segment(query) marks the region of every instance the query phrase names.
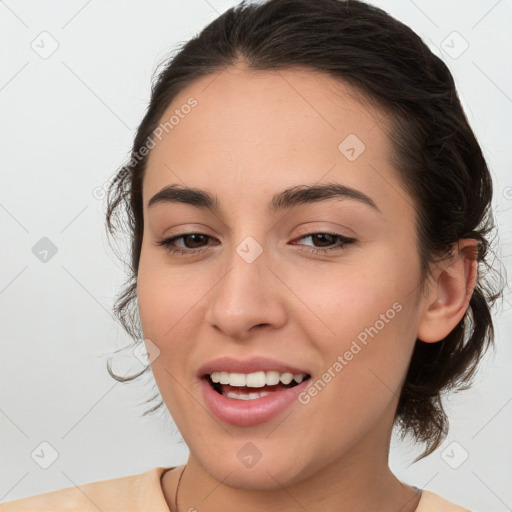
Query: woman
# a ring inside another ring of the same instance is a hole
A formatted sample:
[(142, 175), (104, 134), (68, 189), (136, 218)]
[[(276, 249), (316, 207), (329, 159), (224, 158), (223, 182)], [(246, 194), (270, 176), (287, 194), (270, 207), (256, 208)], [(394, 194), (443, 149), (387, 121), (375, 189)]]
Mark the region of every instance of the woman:
[(169, 62), (154, 85), (150, 105), (136, 135), (130, 160), (119, 172), (109, 191), (107, 225), (113, 236), (119, 224), (128, 220), (131, 242), (131, 277), (114, 310), (137, 343), (143, 338), (163, 401), (150, 411), (167, 406), (191, 452), (186, 465), (61, 490), (4, 504), (0, 510), (75, 510), (228, 511), (233, 510), (426, 512), (467, 510), (434, 493), (399, 481), (388, 467), (389, 444), (393, 425), (426, 446), (423, 457), (433, 452), (446, 436), (448, 423), (441, 400), (442, 392), (468, 383), (493, 336), (490, 307), (500, 292), (487, 289), (483, 272), (492, 222), (492, 183), (486, 163), (460, 104), (450, 72), (413, 31), (377, 8), (355, 0), (271, 0), (260, 5), (243, 3), (225, 12), (188, 43)]

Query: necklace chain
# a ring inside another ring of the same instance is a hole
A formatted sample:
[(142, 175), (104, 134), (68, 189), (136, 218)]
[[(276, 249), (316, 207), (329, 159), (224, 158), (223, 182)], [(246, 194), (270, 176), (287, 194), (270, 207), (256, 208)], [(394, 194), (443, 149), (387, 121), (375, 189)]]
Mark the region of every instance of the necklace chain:
[(178, 505), (178, 492), (181, 480), (186, 467), (186, 465), (185, 465), (179, 476), (178, 482), (176, 490), (175, 499), (175, 512), (179, 512)]

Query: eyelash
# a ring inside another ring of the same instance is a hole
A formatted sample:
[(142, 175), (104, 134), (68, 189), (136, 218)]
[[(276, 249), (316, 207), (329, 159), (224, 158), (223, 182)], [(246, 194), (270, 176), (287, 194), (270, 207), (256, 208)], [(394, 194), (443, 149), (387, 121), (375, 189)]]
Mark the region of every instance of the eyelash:
[[(314, 232), (308, 234), (302, 235), (298, 240), (320, 234), (332, 236), (339, 239), (341, 242), (341, 246), (330, 248), (309, 248), (307, 251), (315, 254), (320, 253), (325, 254), (331, 251), (343, 251), (345, 246), (355, 243), (356, 239), (347, 237), (341, 234), (332, 232)], [(157, 242), (157, 246), (163, 246), (169, 253), (179, 253), (183, 255), (197, 254), (208, 249), (208, 247), (195, 249), (177, 249), (172, 246), (173, 242), (181, 238), (185, 238), (186, 236), (197, 235), (205, 236), (212, 239), (213, 237), (199, 233), (186, 233)]]

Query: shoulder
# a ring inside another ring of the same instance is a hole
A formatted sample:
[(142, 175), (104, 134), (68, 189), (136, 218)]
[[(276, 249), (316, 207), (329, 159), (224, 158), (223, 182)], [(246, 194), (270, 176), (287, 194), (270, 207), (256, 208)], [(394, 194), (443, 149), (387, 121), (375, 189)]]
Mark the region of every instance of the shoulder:
[(470, 510), (462, 507), (451, 502), (447, 500), (435, 493), (427, 490), (423, 490), (421, 498), (417, 508), (415, 512), (471, 512)]
[[(154, 510), (158, 512), (161, 508), (163, 497), (161, 492), (160, 477), (168, 468), (156, 467), (146, 472), (118, 478), (92, 482), (32, 496), (0, 504), (0, 512), (49, 512), (53, 511), (66, 512), (97, 512), (101, 510), (112, 512), (127, 512), (144, 510), (144, 503), (151, 501), (158, 505)], [(164, 511), (169, 509), (163, 508)]]

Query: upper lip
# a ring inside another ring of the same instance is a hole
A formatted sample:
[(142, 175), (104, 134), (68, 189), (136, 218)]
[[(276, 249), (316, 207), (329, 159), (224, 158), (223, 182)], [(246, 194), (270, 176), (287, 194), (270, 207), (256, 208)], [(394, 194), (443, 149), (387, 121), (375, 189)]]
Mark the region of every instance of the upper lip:
[(251, 373), (259, 371), (277, 371), (280, 373), (305, 374), (309, 375), (308, 371), (295, 367), (287, 363), (277, 360), (262, 356), (258, 356), (245, 360), (239, 360), (232, 357), (222, 357), (209, 361), (201, 366), (198, 371), (197, 376), (203, 378), (206, 374), (210, 374), (215, 371), (221, 371), (231, 373)]

